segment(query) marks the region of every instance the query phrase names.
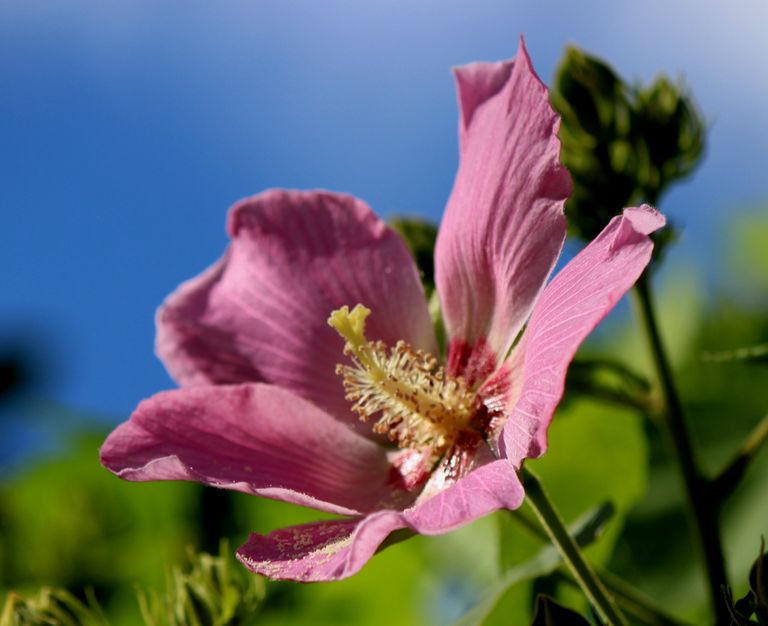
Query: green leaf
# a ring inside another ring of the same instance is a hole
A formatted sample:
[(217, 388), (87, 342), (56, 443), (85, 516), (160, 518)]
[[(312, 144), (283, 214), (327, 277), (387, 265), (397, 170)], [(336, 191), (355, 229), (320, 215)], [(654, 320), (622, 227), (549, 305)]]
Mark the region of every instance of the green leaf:
[(615, 519), (606, 533), (588, 552), (591, 561), (597, 566), (606, 565), (621, 530), (624, 518), (632, 507), (646, 493), (648, 477), (647, 443), (642, 418), (634, 411), (583, 399), (571, 403), (556, 413), (549, 431), (548, 452), (540, 459), (529, 462), (532, 469), (539, 475), (566, 522), (572, 521), (587, 507), (595, 507), (607, 501), (615, 506)]
[[(604, 404), (588, 398), (575, 398), (558, 408), (549, 431), (548, 453), (541, 459), (528, 462), (539, 475), (567, 523), (572, 523), (586, 508), (595, 507), (606, 501), (612, 502), (615, 508), (614, 520), (603, 536), (587, 551), (590, 561), (598, 567), (606, 565), (629, 511), (645, 495), (648, 479), (648, 451), (643, 421), (636, 411)], [(499, 558), (502, 572), (511, 570), (533, 558), (541, 548), (542, 539), (531, 537), (511, 515), (497, 517), (499, 525)], [(531, 620), (528, 602), (519, 602), (514, 607), (507, 604), (505, 596), (487, 620), (487, 624), (523, 623)], [(526, 595), (510, 589), (517, 599)], [(524, 582), (517, 582), (518, 587), (529, 586)], [(526, 511), (525, 504), (518, 515)]]
[(92, 591), (87, 591), (87, 602), (82, 601), (66, 590), (44, 587), (35, 595), (28, 597), (12, 592), (7, 595), (0, 621), (0, 626), (24, 626), (37, 625), (74, 626), (110, 626)]
[(221, 541), (220, 555), (196, 554), (190, 550), (188, 555), (189, 563), (187, 568), (175, 567), (168, 573), (165, 594), (161, 595), (154, 591), (139, 590), (138, 598), (144, 620), (148, 626), (187, 626), (198, 625), (225, 626), (246, 626), (257, 623), (258, 615), (265, 596), (265, 585), (263, 579), (250, 573), (235, 561), (227, 541)]
[(713, 363), (721, 363), (735, 361), (759, 362), (768, 363), (768, 342), (756, 345), (743, 347), (731, 350), (717, 351), (706, 351), (702, 353), (702, 360)]
[(760, 554), (750, 570), (749, 579), (750, 593), (751, 591), (754, 612), (760, 623), (761, 624), (768, 624), (768, 554), (765, 553), (765, 545), (764, 540), (761, 543)]
[(434, 289), (434, 248), (438, 230), (436, 225), (417, 218), (395, 217), (390, 220), (390, 225), (403, 237), (411, 252), (421, 273), (422, 278), (428, 297)]
[(530, 626), (590, 626), (590, 624), (586, 619), (576, 612), (560, 605), (550, 597), (543, 595), (537, 597), (535, 614)]
[[(538, 577), (551, 573), (559, 567), (562, 561), (559, 553), (554, 546), (549, 545), (539, 551), (537, 555), (532, 559), (507, 571), (498, 581), (489, 588), (481, 600), (462, 617), (454, 626), (479, 626), (484, 624), (507, 590), (519, 582)], [(613, 506), (609, 503), (604, 503), (598, 507), (582, 516), (569, 530), (579, 546), (585, 547), (595, 541), (613, 515)]]
[(765, 244), (768, 239), (768, 207), (764, 205), (752, 206), (729, 211), (727, 225), (727, 248), (720, 253), (728, 270), (727, 279), (732, 286), (728, 295), (730, 297), (736, 293), (743, 299), (761, 305), (760, 310), (764, 312), (768, 294), (768, 249)]
[(637, 408), (647, 408), (650, 404), (650, 394), (651, 386), (647, 379), (634, 372), (618, 361), (607, 359), (592, 359), (580, 358), (572, 362), (568, 370), (566, 389), (568, 399), (575, 395), (585, 395)]

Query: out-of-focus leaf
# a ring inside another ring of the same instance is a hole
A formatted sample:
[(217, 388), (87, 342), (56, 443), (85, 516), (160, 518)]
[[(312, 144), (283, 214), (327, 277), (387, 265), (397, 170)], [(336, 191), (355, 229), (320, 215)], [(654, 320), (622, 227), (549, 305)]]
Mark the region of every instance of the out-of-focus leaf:
[(722, 351), (706, 351), (701, 354), (704, 361), (715, 363), (721, 363), (733, 361), (747, 361), (768, 363), (768, 343), (765, 343), (757, 345)]
[(402, 236), (412, 253), (422, 276), (428, 298), (434, 289), (434, 248), (437, 235), (437, 226), (418, 218), (396, 217), (390, 220), (390, 225)]
[(749, 595), (737, 601), (734, 601), (732, 590), (728, 588), (723, 590), (724, 598), (726, 606), (731, 618), (730, 626), (758, 626), (758, 622), (753, 621), (750, 617), (753, 612), (749, 599)]
[(711, 493), (719, 502), (723, 503), (733, 494), (745, 475), (748, 468), (768, 440), (768, 415), (765, 415), (757, 424), (728, 464), (711, 482)]
[[(0, 485), (0, 517), (3, 531), (0, 535), (0, 588), (27, 590), (46, 584), (76, 591), (93, 585), (110, 614), (120, 605), (133, 615), (126, 623), (135, 623), (138, 612), (132, 590), (134, 584), (160, 584), (167, 563), (181, 560), (186, 546), (195, 541), (197, 531), (194, 524), (195, 485), (179, 483), (138, 484), (121, 481), (98, 464), (98, 450), (102, 436), (84, 436), (73, 443), (71, 450), (19, 471), (16, 476)], [(119, 624), (121, 620), (115, 617), (112, 622)]]
[(582, 395), (643, 409), (648, 409), (651, 403), (650, 392), (650, 384), (647, 379), (634, 372), (620, 362), (608, 359), (589, 359), (581, 358), (573, 361), (569, 367), (566, 385), (567, 397)]
[[(511, 587), (519, 582), (551, 573), (562, 563), (559, 553), (555, 547), (550, 545), (540, 550), (534, 558), (509, 570), (493, 585), (489, 588), (483, 598), (462, 617), (454, 626), (480, 626), (484, 624), (506, 591)], [(577, 544), (584, 547), (595, 541), (605, 527), (613, 514), (613, 506), (609, 503), (605, 503), (595, 509), (590, 511), (581, 517), (569, 529)]]
[[(642, 418), (636, 411), (616, 406), (610, 406), (592, 399), (576, 398), (559, 407), (550, 428), (548, 452), (541, 459), (528, 462), (539, 475), (566, 522), (571, 522), (588, 506), (595, 507), (608, 500), (616, 507), (614, 520), (605, 533), (587, 552), (591, 561), (598, 567), (605, 566), (622, 527), (624, 518), (645, 492), (648, 474), (646, 437)], [(510, 516), (499, 516), (499, 556), (502, 571), (508, 571), (533, 558), (541, 548), (541, 541), (523, 530)], [(528, 602), (510, 606), (503, 597), (486, 622), (490, 626), (531, 621), (530, 595)], [(518, 598), (521, 594), (515, 589), (508, 591)], [(525, 581), (517, 586), (528, 586)]]
[[(760, 554), (750, 569), (749, 578), (749, 590), (746, 595), (737, 601), (733, 601), (733, 595), (730, 589), (723, 590), (725, 598), (734, 626), (749, 626), (757, 624), (761, 626), (768, 625), (768, 556), (765, 552), (764, 539), (761, 543)], [(751, 620), (752, 616), (756, 617), (757, 621)]]
[(572, 610), (562, 606), (556, 602), (550, 597), (543, 595), (537, 597), (535, 614), (530, 626), (590, 626), (590, 624), (584, 617)]
[(761, 625), (768, 625), (768, 554), (765, 553), (765, 545), (764, 540), (761, 543), (760, 554), (750, 570), (749, 582), (754, 612), (758, 620)]
[(417, 218), (396, 217), (390, 220), (390, 225), (402, 236), (409, 248), (415, 260), (420, 272), (429, 306), (429, 310), (433, 323), (440, 351), (444, 352), (445, 334), (439, 299), (435, 289), (434, 266), (434, 249), (438, 230), (436, 225)]
[(645, 495), (648, 477), (646, 437), (642, 418), (634, 411), (606, 405), (592, 400), (583, 399), (573, 402), (555, 415), (549, 434), (548, 451), (542, 458), (529, 462), (533, 470), (538, 474), (564, 519), (571, 522), (586, 506), (597, 506), (606, 501), (611, 502), (615, 508), (615, 518), (605, 534), (587, 552), (595, 565), (605, 565), (610, 557), (615, 542), (621, 530), (624, 517), (633, 505)]
[[(760, 344), (768, 335), (768, 320), (763, 309), (742, 308), (736, 298), (704, 298), (697, 286), (702, 282), (690, 270), (669, 275), (661, 284), (659, 302), (662, 335), (672, 355), (674, 373), (689, 416), (698, 455), (708, 475), (714, 475), (731, 460), (768, 405), (768, 387), (765, 383), (765, 370), (743, 361), (729, 362), (726, 373), (722, 364), (702, 362), (702, 350), (723, 350), (734, 346)], [(707, 618), (705, 584), (700, 568), (691, 564), (697, 549), (691, 532), (679, 472), (664, 433), (654, 428), (648, 428), (651, 473), (648, 496), (631, 511), (622, 539), (608, 568), (646, 593), (675, 616), (694, 623), (703, 623)], [(723, 541), (736, 597), (743, 595), (746, 585), (746, 574), (754, 559), (754, 538), (765, 532), (768, 509), (765, 486), (768, 475), (768, 450), (764, 449), (754, 457), (736, 492), (731, 495), (722, 514)], [(628, 324), (627, 332), (607, 334), (597, 338), (601, 351), (626, 360), (647, 373), (642, 357), (647, 351), (634, 337), (633, 326)]]
[(727, 248), (721, 253), (728, 269), (727, 284), (729, 297), (737, 296), (741, 301), (745, 301), (751, 305), (764, 305), (768, 300), (768, 248), (765, 244), (768, 239), (768, 213), (765, 206), (759, 206), (746, 213), (739, 214), (734, 211), (729, 211), (726, 234)]

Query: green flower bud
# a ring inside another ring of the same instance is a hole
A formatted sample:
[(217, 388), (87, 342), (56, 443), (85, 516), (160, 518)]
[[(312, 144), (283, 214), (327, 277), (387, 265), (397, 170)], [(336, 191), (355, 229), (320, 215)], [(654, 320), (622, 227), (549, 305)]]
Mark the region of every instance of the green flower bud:
[(647, 155), (646, 166), (638, 172), (638, 185), (646, 198), (657, 199), (670, 183), (686, 176), (696, 167), (704, 151), (705, 141), (705, 124), (691, 96), (682, 83), (673, 84), (666, 76), (660, 76), (649, 88), (637, 88), (635, 112), (636, 135), (643, 141), (638, 144), (645, 149)]
[[(706, 126), (692, 98), (682, 83), (674, 83), (662, 75), (648, 87), (627, 85), (605, 62), (569, 46), (557, 71), (552, 92), (552, 103), (561, 116), (562, 160), (572, 175), (574, 190), (565, 207), (572, 233), (587, 241), (593, 239), (614, 215), (618, 214), (624, 207), (645, 202), (655, 205), (670, 183), (689, 174), (698, 163), (704, 151)], [(674, 239), (674, 232), (669, 228), (655, 236), (657, 258), (665, 245)]]
[(574, 47), (568, 47), (557, 71), (552, 92), (552, 104), (562, 117), (561, 127), (562, 159), (572, 176), (574, 188), (566, 207), (570, 227), (573, 233), (586, 240), (594, 238), (611, 218), (627, 205), (635, 190), (636, 155), (632, 135), (630, 94), (626, 85), (608, 65)]

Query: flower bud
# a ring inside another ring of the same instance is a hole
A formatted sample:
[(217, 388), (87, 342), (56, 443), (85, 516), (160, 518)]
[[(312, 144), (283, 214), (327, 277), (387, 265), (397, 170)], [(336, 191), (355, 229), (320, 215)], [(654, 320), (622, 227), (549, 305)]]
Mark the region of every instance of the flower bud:
[[(670, 183), (689, 174), (700, 160), (705, 144), (705, 125), (691, 96), (681, 82), (674, 83), (662, 75), (649, 86), (629, 86), (605, 63), (571, 46), (566, 52), (556, 74), (552, 94), (553, 104), (562, 117), (561, 133), (562, 159), (572, 176), (574, 188), (566, 207), (572, 233), (586, 240), (593, 239), (611, 218), (627, 206), (644, 202), (656, 204)], [(675, 236), (669, 229), (667, 235), (656, 237), (658, 251)]]
[(572, 232), (583, 239), (590, 240), (596, 236), (610, 219), (629, 203), (635, 189), (636, 157), (634, 153), (635, 147), (631, 134), (631, 111), (628, 88), (609, 66), (574, 47), (568, 47), (557, 71), (552, 92), (553, 105), (562, 117), (560, 137), (562, 142), (561, 159), (571, 173), (573, 184), (573, 194), (565, 206)]

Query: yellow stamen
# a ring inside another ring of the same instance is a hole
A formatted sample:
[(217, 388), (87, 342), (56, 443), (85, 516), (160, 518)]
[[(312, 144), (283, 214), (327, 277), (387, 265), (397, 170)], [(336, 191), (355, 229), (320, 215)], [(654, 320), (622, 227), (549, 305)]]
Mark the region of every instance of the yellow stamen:
[(365, 336), (365, 322), (371, 311), (359, 304), (350, 312), (347, 306), (333, 312), (327, 322), (346, 340), (344, 353), (352, 358), (353, 366), (339, 365), (336, 372), (342, 375), (347, 399), (353, 403), (352, 408), (364, 422), (376, 415), (377, 421), (373, 428), (374, 432), (385, 433), (402, 448), (431, 448), (437, 456), (452, 445), (460, 431), (468, 427), (474, 412), (474, 393), (468, 390), (462, 379), (448, 377), (434, 357), (421, 351), (415, 351), (402, 340), (389, 350), (383, 342), (369, 342)]

